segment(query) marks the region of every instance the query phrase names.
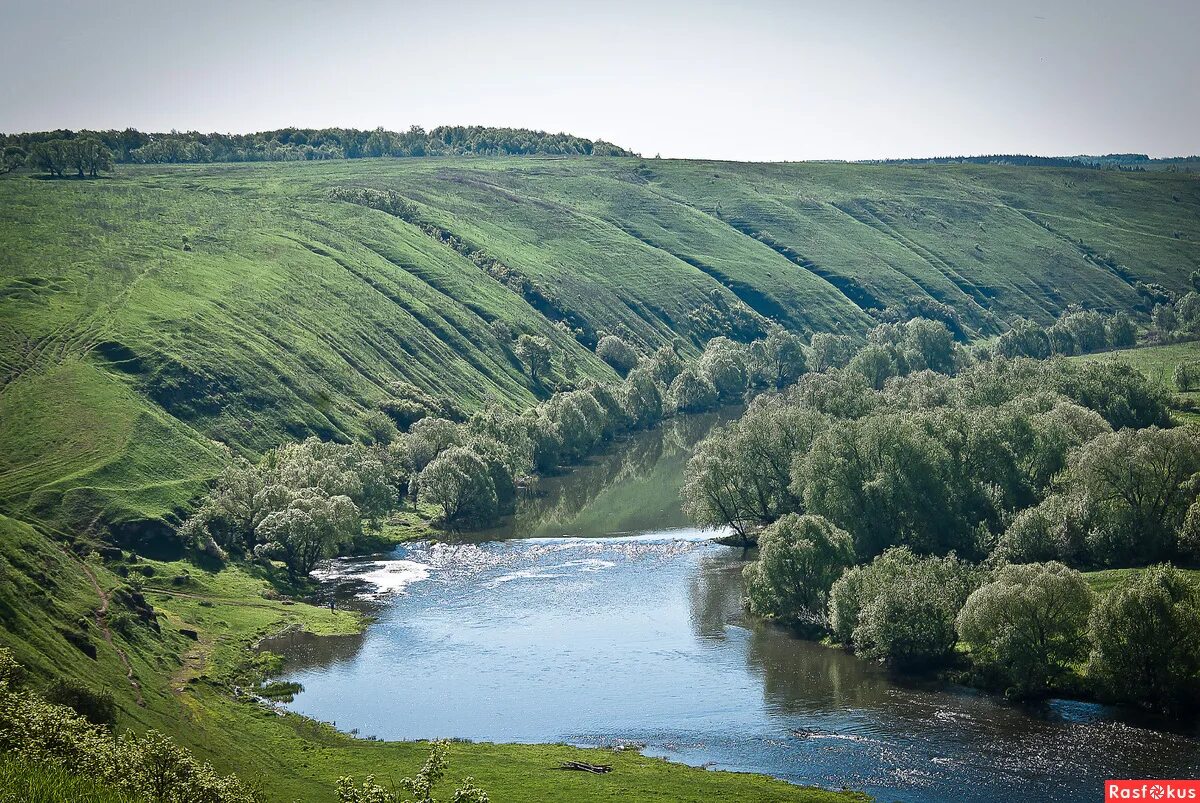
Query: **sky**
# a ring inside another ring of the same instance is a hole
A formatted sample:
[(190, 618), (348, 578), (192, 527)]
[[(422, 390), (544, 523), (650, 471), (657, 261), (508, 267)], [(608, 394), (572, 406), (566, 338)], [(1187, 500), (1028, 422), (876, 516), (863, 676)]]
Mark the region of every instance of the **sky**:
[(588, 2), (313, 0), (74, 2), (0, 0), (5, 45), (0, 51), (0, 131), (125, 128), (246, 132), (291, 126), (407, 129), (410, 125), (471, 124), (536, 128), (608, 140), (648, 156), (752, 160), (861, 159), (1004, 153), (1059, 155), (1135, 152), (1154, 156), (1200, 154), (1200, 3), (1195, 0), (958, 0), (826, 0), (740, 0), (592, 0)]

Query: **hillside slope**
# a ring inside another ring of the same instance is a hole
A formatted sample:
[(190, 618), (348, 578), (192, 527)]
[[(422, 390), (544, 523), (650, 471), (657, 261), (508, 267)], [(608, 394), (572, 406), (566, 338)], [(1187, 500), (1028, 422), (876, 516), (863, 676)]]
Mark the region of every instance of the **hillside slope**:
[[(1048, 322), (1071, 302), (1105, 311), (1139, 304), (1134, 281), (1156, 282), (1180, 291), (1200, 264), (1200, 181), (1181, 175), (975, 165), (740, 164), (607, 158), (434, 159), (125, 167), (114, 177), (93, 181), (47, 181), (25, 176), (0, 178), (0, 509), (11, 515), (75, 530), (108, 525), (144, 534), (185, 505), (219, 466), (221, 444), (251, 453), (290, 437), (354, 438), (360, 417), (399, 379), (475, 407), (489, 399), (521, 407), (547, 392), (524, 376), (511, 337), (528, 332), (551, 338), (572, 373), (612, 376), (590, 350), (599, 332), (619, 332), (643, 350), (681, 339), (690, 351), (718, 333), (748, 334), (771, 317), (796, 330), (862, 333), (872, 324), (871, 311), (923, 296), (953, 305), (980, 334), (996, 333), (1017, 314)], [(364, 189), (405, 201), (404, 215), (330, 197)]]

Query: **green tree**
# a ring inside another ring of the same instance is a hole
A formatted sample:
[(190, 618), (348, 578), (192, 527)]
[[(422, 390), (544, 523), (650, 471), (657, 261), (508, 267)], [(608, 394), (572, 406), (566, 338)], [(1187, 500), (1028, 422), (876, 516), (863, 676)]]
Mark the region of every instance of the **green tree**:
[(698, 363), (697, 370), (713, 385), (722, 401), (734, 401), (740, 399), (748, 385), (748, 377), (745, 352), (743, 347), (726, 337), (716, 337), (709, 341)]
[(595, 351), (596, 355), (609, 365), (622, 377), (626, 376), (639, 362), (639, 355), (626, 341), (615, 335), (610, 334), (601, 338), (597, 344)]
[(920, 666), (942, 663), (950, 657), (957, 640), (954, 620), (976, 584), (976, 571), (953, 556), (918, 558), (908, 550), (889, 550), (867, 566), (856, 567), (839, 579), (832, 589), (830, 609), (835, 621), (834, 632), (843, 638), (849, 629), (855, 650), (861, 655), (899, 666)]
[(650, 370), (640, 367), (630, 372), (621, 386), (621, 398), (631, 427), (641, 429), (651, 429), (663, 419), (664, 411), (663, 388), (654, 378)]
[(825, 516), (853, 534), (859, 556), (869, 558), (894, 545), (907, 544), (919, 552), (943, 554), (955, 548), (966, 554), (976, 550), (974, 535), (965, 518), (963, 482), (967, 480), (948, 445), (941, 440), (943, 424), (935, 414), (891, 413), (837, 422), (815, 440), (805, 457), (794, 465), (795, 490), (802, 493), (807, 511)]
[(4, 147), (0, 152), (0, 175), (9, 173), (27, 164), (29, 155), (25, 150), (18, 146), (14, 145), (9, 145)]
[(670, 384), (667, 397), (667, 405), (674, 411), (689, 413), (700, 412), (713, 409), (720, 404), (716, 390), (708, 379), (689, 366), (681, 371)]
[(259, 526), (258, 537), (263, 542), (256, 551), (265, 557), (278, 557), (284, 562), (290, 581), (294, 583), (300, 577), (307, 576), (321, 559), (333, 553), (341, 544), (351, 541), (361, 530), (359, 511), (349, 497), (340, 495), (330, 497), (309, 488), (292, 498), (285, 509), (272, 511)]
[(1173, 304), (1161, 303), (1154, 307), (1151, 317), (1153, 327), (1163, 339), (1169, 340), (1175, 332), (1178, 326), (1178, 321)]
[(483, 527), (493, 523), (497, 520), (499, 503), (491, 472), (483, 459), (469, 448), (456, 446), (446, 450), (424, 468), (417, 478), (420, 501), (436, 505), (442, 510), (441, 522), (447, 527)]
[(1175, 368), (1173, 374), (1173, 381), (1177, 390), (1181, 392), (1189, 392), (1200, 388), (1200, 361), (1180, 362)]
[(821, 332), (813, 335), (810, 345), (811, 357), (811, 370), (818, 372), (823, 372), (833, 368), (841, 368), (847, 366), (854, 356), (856, 349), (853, 340), (850, 336)]
[(1183, 573), (1168, 565), (1157, 565), (1139, 572), (1103, 597), (1091, 614), (1088, 627), (1092, 649), (1088, 672), (1101, 683), (1113, 697), (1158, 709), (1182, 710), (1195, 702), (1200, 678), (1200, 588)]
[(1124, 312), (1118, 312), (1109, 319), (1106, 324), (1106, 332), (1108, 347), (1115, 349), (1126, 348), (1136, 345), (1137, 337), (1137, 328), (1131, 316)]
[(106, 172), (113, 170), (113, 154), (103, 143), (99, 138), (93, 135), (77, 137), (73, 142), (74, 165), (81, 177), (86, 173), (95, 178), (101, 171)]
[(398, 430), (392, 419), (381, 411), (371, 411), (364, 415), (360, 422), (363, 432), (364, 441), (370, 446), (376, 444), (385, 446), (393, 442), (399, 434)]
[(71, 168), (68, 140), (57, 139), (33, 144), (29, 150), (28, 163), (31, 168), (45, 171), (56, 177), (62, 177), (65, 171)]
[(591, 393), (585, 390), (556, 393), (542, 405), (541, 412), (554, 423), (561, 441), (561, 457), (571, 461), (576, 461), (591, 453), (601, 441), (606, 431), (607, 417), (604, 410)]
[(409, 462), (415, 472), (419, 472), (441, 453), (450, 448), (464, 444), (464, 433), (460, 427), (452, 421), (438, 417), (427, 417), (419, 420), (411, 426), (405, 443), (409, 453)]
[(970, 645), (972, 657), (981, 668), (1021, 694), (1036, 694), (1050, 689), (1072, 664), (1084, 658), (1088, 652), (1087, 625), (1095, 596), (1080, 573), (1057, 562), (1004, 566), (986, 583), (971, 593), (957, 619), (957, 629), (960, 639)]
[(1192, 565), (1200, 564), (1200, 497), (1198, 497), (1189, 508), (1179, 532), (1178, 543), (1178, 551), (1181, 557), (1188, 563)]
[(867, 381), (868, 385), (875, 390), (882, 390), (887, 379), (902, 374), (901, 368), (897, 363), (895, 351), (885, 346), (869, 344), (858, 351), (849, 364), (847, 370), (861, 374)]
[(900, 346), (904, 360), (906, 373), (927, 370), (943, 373), (953, 373), (959, 361), (959, 350), (952, 333), (944, 323), (915, 317), (904, 325), (904, 331)]
[(776, 326), (771, 329), (766, 338), (756, 341), (751, 348), (752, 373), (757, 386), (780, 389), (797, 381), (807, 370), (807, 360), (803, 343), (799, 336), (780, 326)]
[(763, 530), (759, 538), (760, 551), (758, 560), (744, 569), (749, 608), (753, 613), (785, 622), (811, 626), (825, 626), (829, 589), (845, 568), (854, 562), (853, 544), (849, 534), (819, 516), (788, 514)]
[(532, 381), (537, 384), (551, 370), (552, 345), (546, 337), (523, 334), (517, 340), (514, 352), (524, 365)]
[(1200, 438), (1187, 428), (1161, 429), (1152, 427), (1142, 430), (1127, 429), (1098, 436), (1073, 454), (1061, 484), (1073, 494), (1078, 494), (1090, 516), (1087, 539), (1092, 558), (1099, 564), (1110, 566), (1139, 565), (1167, 558), (1174, 552), (1176, 534), (1192, 501), (1196, 498), (1196, 487), (1187, 481), (1200, 470)]
[(699, 526), (709, 528), (728, 527), (734, 530), (744, 546), (749, 545), (749, 531), (758, 520), (750, 508), (741, 479), (736, 455), (731, 453), (723, 439), (723, 428), (716, 428), (696, 448), (687, 465), (681, 495), (684, 513)]
[(655, 351), (648, 363), (648, 367), (655, 381), (668, 387), (683, 370), (685, 365), (674, 344), (662, 346)]
[(1036, 324), (1024, 318), (1020, 318), (1013, 322), (1009, 330), (1000, 337), (996, 346), (996, 350), (999, 355), (1006, 357), (1030, 357), (1036, 359), (1047, 359), (1051, 353), (1051, 342), (1047, 332)]

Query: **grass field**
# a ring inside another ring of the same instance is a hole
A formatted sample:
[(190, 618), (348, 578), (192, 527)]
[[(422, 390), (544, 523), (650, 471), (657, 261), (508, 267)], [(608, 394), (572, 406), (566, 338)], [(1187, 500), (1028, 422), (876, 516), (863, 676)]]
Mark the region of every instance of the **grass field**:
[[(0, 506), (72, 530), (115, 525), (137, 537), (186, 505), (217, 467), (216, 441), (244, 453), (304, 435), (354, 437), (362, 414), (399, 378), (473, 406), (490, 399), (521, 407), (542, 393), (523, 373), (503, 330), (545, 334), (581, 375), (612, 376), (608, 368), (554, 322), (565, 317), (591, 331), (617, 331), (645, 350), (681, 338), (690, 350), (713, 334), (713, 310), (750, 309), (801, 330), (865, 331), (872, 321), (864, 310), (921, 296), (950, 303), (981, 334), (995, 334), (999, 320), (1021, 314), (1047, 322), (1072, 301), (1097, 309), (1127, 308), (1139, 300), (1130, 283), (1143, 279), (1181, 290), (1200, 263), (1200, 181), (1176, 174), (966, 165), (748, 164), (657, 160), (521, 158), (123, 167), (112, 177), (89, 181), (44, 181), (24, 174), (0, 178)], [(332, 188), (392, 190), (412, 202), (422, 220), (466, 244), (457, 249), (389, 213), (328, 198)], [(535, 288), (524, 295), (489, 275), (463, 254), (482, 251)]]
[[(1084, 576), (1093, 590), (1099, 593), (1105, 593), (1120, 585), (1144, 570), (1133, 568), (1115, 569), (1087, 572)], [(1196, 582), (1200, 582), (1200, 569), (1180, 569)]]
[[(316, 723), (235, 700), (228, 691), (254, 641), (287, 627), (346, 634), (363, 626), (358, 617), (264, 596), (268, 583), (239, 567), (211, 573), (182, 564), (144, 559), (121, 569), (141, 576), (163, 632), (152, 636), (114, 615), (98, 616), (125, 581), (75, 540), (111, 533), (142, 550), (183, 514), (221, 464), (224, 449), (249, 455), (290, 438), (355, 438), (361, 419), (399, 379), (473, 407), (492, 401), (523, 408), (548, 392), (523, 373), (509, 335), (528, 332), (551, 338), (561, 360), (581, 376), (614, 377), (583, 342), (597, 332), (619, 332), (644, 351), (677, 340), (692, 353), (734, 313), (760, 321), (771, 317), (799, 331), (865, 332), (874, 322), (868, 311), (919, 297), (953, 305), (976, 335), (993, 336), (1016, 314), (1047, 323), (1071, 302), (1106, 311), (1135, 306), (1138, 279), (1182, 291), (1200, 262), (1200, 181), (1175, 174), (967, 165), (748, 164), (628, 159), (521, 158), (122, 167), (112, 178), (52, 182), (20, 174), (0, 177), (0, 639), (41, 679), (59, 673), (118, 694), (121, 727), (165, 729), (214, 763), (266, 788), (272, 800), (329, 801), (338, 774), (410, 775), (424, 759), (425, 744), (359, 741)], [(565, 747), (455, 744), (450, 776), (474, 775), (495, 800), (845, 800), (759, 777), (707, 772), (626, 753), (583, 753)], [(394, 191), (413, 205), (422, 225), (329, 196), (339, 187)], [(606, 777), (552, 770), (566, 756), (615, 764)], [(410, 515), (387, 537), (404, 538), (423, 525)], [(578, 339), (558, 323), (565, 320), (589, 333)], [(1134, 355), (1150, 367), (1151, 349)]]

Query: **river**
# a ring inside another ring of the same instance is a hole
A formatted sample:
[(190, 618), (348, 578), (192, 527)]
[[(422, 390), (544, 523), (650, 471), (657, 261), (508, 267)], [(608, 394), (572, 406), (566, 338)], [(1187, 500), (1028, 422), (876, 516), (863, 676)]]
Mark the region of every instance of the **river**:
[(377, 619), (362, 636), (326, 638), (288, 636), (268, 646), (287, 657), (287, 679), (304, 685), (289, 708), (361, 735), (390, 739), (453, 737), (500, 742), (562, 742), (592, 746), (634, 745), (648, 754), (699, 766), (766, 773), (800, 784), (865, 790), (882, 801), (1097, 801), (1106, 778), (1184, 778), (1200, 776), (1200, 739), (1106, 706), (1059, 700), (1023, 707), (971, 690), (890, 676), (883, 668), (746, 617), (740, 605), (742, 550), (711, 543), (711, 534), (689, 527), (678, 506), (678, 487), (690, 447), (718, 418), (690, 417), (623, 442), (585, 468), (550, 480), (503, 530), (451, 543), (405, 545), (381, 559), (335, 560), (320, 575), (344, 600), (370, 609)]

